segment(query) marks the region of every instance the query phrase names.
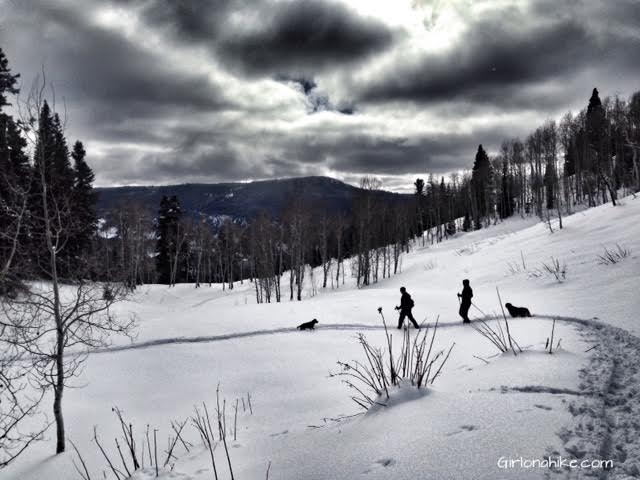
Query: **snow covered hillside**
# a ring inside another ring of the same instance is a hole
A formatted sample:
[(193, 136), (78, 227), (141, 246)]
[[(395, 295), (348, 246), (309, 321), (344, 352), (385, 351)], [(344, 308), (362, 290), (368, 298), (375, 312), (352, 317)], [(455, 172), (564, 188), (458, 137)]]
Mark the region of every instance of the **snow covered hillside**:
[[(120, 315), (135, 314), (140, 324), (136, 340), (114, 339), (114, 346), (90, 354), (84, 372), (63, 400), (69, 437), (78, 447), (94, 479), (112, 475), (93, 438), (94, 430), (122, 470), (113, 438), (122, 433), (111, 408), (118, 406), (135, 428), (141, 446), (147, 425), (157, 429), (159, 457), (163, 457), (173, 420), (185, 421), (203, 401), (214, 412), (218, 385), (221, 403), (226, 398), (227, 441), (235, 479), (265, 479), (281, 479), (417, 479), (640, 478), (640, 300), (638, 285), (640, 266), (640, 198), (627, 197), (618, 208), (606, 205), (566, 217), (562, 231), (530, 219), (515, 219), (432, 246), (415, 245), (411, 253), (403, 257), (402, 274), (358, 290), (351, 279), (333, 289), (314, 288), (307, 275), (306, 298), (301, 302), (257, 305), (250, 282), (223, 292), (219, 285), (194, 289), (192, 285), (142, 287), (132, 300), (117, 306)], [(434, 346), (437, 351), (456, 345), (435, 384), (420, 393), (404, 390), (393, 392), (391, 405), (361, 415), (347, 387), (328, 373), (338, 371), (337, 362), (363, 359), (355, 334), (362, 331), (371, 343), (382, 347), (386, 341), (377, 307), (382, 307), (388, 324), (395, 327), (400, 285), (406, 287), (415, 301), (414, 316), (425, 325), (440, 321)], [(503, 353), (458, 317), (457, 295), (463, 278), (469, 278), (474, 292), (471, 320), (485, 319), (497, 329), (494, 315), (501, 314), (495, 287), (504, 301), (529, 308), (535, 317), (510, 320), (511, 333), (525, 352), (521, 354)], [(78, 459), (72, 451), (54, 458), (54, 432), (50, 432), (13, 465), (0, 473), (1, 480), (80, 479), (72, 463)], [(199, 480), (214, 478), (209, 454), (189, 424), (184, 439), (193, 443), (188, 451), (180, 444), (160, 478)], [(613, 460), (613, 468), (532, 468), (527, 462), (549, 458), (583, 461)], [(630, 254), (615, 264), (602, 264), (597, 257), (619, 245)], [(219, 478), (231, 478), (222, 443), (214, 451)], [(296, 331), (295, 325), (318, 318), (316, 332)], [(139, 480), (156, 477), (146, 458), (146, 468), (132, 476)], [(554, 349), (551, 355), (544, 350), (555, 318)], [(556, 261), (563, 272), (556, 277), (544, 269)], [(238, 402), (237, 431), (233, 431), (236, 398)]]

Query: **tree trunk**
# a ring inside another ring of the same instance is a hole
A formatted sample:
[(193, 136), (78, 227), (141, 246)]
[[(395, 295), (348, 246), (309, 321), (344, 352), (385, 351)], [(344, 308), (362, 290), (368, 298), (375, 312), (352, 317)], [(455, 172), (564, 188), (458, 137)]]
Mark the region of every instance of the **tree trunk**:
[(65, 451), (65, 434), (64, 421), (62, 409), (62, 401), (64, 389), (64, 380), (65, 376), (63, 351), (64, 353), (63, 336), (63, 332), (61, 328), (57, 328), (57, 335), (56, 372), (56, 384), (54, 387), (54, 400), (53, 411), (56, 424), (56, 434), (57, 438), (56, 447), (56, 455)]
[(64, 389), (65, 372), (64, 367), (64, 328), (63, 319), (60, 310), (60, 303), (59, 280), (57, 274), (57, 248), (53, 241), (52, 235), (51, 220), (47, 196), (48, 192), (43, 161), (40, 167), (40, 171), (42, 186), (42, 195), (46, 245), (49, 253), (51, 272), (51, 279), (54, 297), (53, 310), (53, 314), (56, 324), (56, 377), (54, 387), (54, 405), (53, 410), (56, 423), (56, 432), (57, 436), (56, 449), (56, 455), (65, 451), (65, 436), (64, 423), (62, 411), (62, 400)]

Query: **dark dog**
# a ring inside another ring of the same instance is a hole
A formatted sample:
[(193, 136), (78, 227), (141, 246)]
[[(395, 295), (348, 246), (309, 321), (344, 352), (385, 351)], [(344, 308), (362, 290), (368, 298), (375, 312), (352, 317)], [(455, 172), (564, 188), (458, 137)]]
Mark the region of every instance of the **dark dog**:
[(516, 307), (514, 306), (510, 303), (506, 303), (505, 305), (511, 316), (512, 317), (531, 317), (531, 313), (530, 312), (527, 308), (523, 307)]
[(319, 323), (318, 320), (314, 319), (311, 321), (303, 323), (297, 327), (297, 329), (302, 330), (308, 330), (306, 329), (312, 330), (314, 329), (316, 324)]

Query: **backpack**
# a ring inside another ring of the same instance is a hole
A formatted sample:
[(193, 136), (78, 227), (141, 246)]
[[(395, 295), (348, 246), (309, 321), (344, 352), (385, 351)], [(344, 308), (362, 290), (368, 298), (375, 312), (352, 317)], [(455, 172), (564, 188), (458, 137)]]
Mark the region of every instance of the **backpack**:
[(412, 308), (413, 308), (415, 304), (413, 299), (411, 297), (409, 300), (409, 307)]

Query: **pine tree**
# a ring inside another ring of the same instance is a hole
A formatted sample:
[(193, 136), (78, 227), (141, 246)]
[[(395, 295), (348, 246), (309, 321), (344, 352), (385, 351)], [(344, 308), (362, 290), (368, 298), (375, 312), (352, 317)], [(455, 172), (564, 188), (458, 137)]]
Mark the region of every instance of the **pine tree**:
[(77, 277), (77, 272), (71, 271), (72, 250), (69, 243), (77, 229), (77, 222), (74, 216), (73, 193), (74, 173), (69, 160), (69, 153), (58, 114), (52, 113), (46, 100), (42, 106), (39, 118), (34, 159), (34, 174), (32, 179), (29, 210), (30, 214), (30, 239), (32, 256), (36, 262), (49, 262), (48, 256), (42, 256), (45, 252), (45, 232), (43, 204), (43, 196), (46, 192), (50, 212), (48, 216), (55, 222), (57, 242), (56, 248), (60, 262), (58, 274), (62, 277)]
[(589, 143), (592, 148), (597, 151), (600, 147), (605, 135), (606, 121), (605, 111), (602, 105), (597, 88), (594, 88), (587, 109), (586, 126)]
[(490, 197), (492, 182), (492, 168), (487, 154), (482, 145), (480, 144), (476, 155), (472, 171), (472, 180), (471, 180), (474, 215), (474, 228), (479, 230), (482, 226), (481, 219), (489, 215), (491, 199)]
[(76, 140), (71, 155), (74, 162), (73, 169), (73, 182), (72, 197), (74, 224), (74, 230), (69, 242), (69, 255), (75, 268), (79, 267), (82, 259), (87, 259), (92, 239), (97, 227), (97, 217), (95, 209), (96, 195), (93, 190), (94, 173), (85, 160), (86, 154), (82, 142)]
[(8, 60), (0, 46), (0, 113), (4, 106), (12, 105), (8, 101), (7, 95), (17, 95), (20, 90), (16, 87), (17, 79), (21, 76), (18, 74), (12, 74), (8, 64)]
[(176, 277), (174, 273), (175, 266), (178, 262), (176, 256), (179, 256), (181, 252), (178, 244), (180, 223), (182, 212), (178, 198), (175, 196), (168, 197), (164, 195), (161, 200), (156, 226), (156, 267), (158, 275), (158, 282), (162, 284), (171, 284)]
[(417, 226), (417, 230), (420, 237), (422, 237), (423, 243), (424, 247), (425, 238), (424, 234), (425, 228), (425, 213), (424, 209), (425, 197), (424, 193), (425, 188), (425, 184), (423, 179), (417, 178), (414, 183), (415, 191), (415, 195), (418, 225)]
[(593, 172), (602, 183), (601, 188), (603, 199), (607, 199), (604, 187), (608, 190), (613, 204), (615, 207), (617, 196), (611, 173), (611, 166), (609, 148), (609, 140), (607, 136), (607, 124), (606, 113), (600, 99), (598, 90), (594, 87), (587, 110), (586, 119), (586, 127), (589, 146), (595, 155), (594, 168)]
[(26, 262), (27, 257), (18, 252), (19, 247), (25, 244), (26, 201), (28, 193), (30, 167), (27, 155), (25, 154), (26, 142), (22, 136), (20, 129), (11, 116), (3, 112), (2, 108), (10, 104), (7, 96), (19, 93), (19, 89), (15, 86), (18, 76), (11, 74), (6, 57), (0, 47), (0, 293), (12, 288), (23, 275), (18, 273), (25, 270), (18, 265), (19, 261)]

